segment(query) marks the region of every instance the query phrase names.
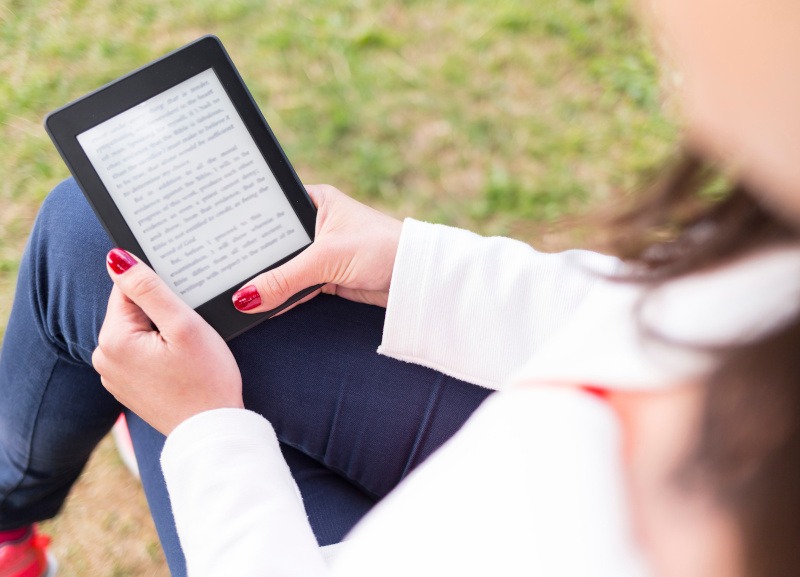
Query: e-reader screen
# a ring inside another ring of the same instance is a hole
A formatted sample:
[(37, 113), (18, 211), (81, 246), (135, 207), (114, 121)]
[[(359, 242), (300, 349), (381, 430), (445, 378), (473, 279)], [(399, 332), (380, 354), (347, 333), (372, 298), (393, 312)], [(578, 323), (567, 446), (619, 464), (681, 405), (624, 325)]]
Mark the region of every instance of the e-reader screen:
[(312, 242), (212, 67), (76, 135), (79, 143), (154, 269), (189, 306), (195, 308)]

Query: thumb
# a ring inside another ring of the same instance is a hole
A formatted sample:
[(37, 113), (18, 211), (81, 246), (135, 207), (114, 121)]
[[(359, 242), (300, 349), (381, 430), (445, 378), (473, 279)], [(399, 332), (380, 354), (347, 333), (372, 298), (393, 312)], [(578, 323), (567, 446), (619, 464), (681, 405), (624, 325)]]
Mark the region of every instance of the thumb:
[(314, 244), (283, 265), (261, 274), (235, 293), (232, 298), (234, 306), (241, 312), (256, 313), (272, 311), (276, 314), (292, 304), (313, 293), (328, 281), (324, 276), (319, 245)]
[(195, 313), (164, 282), (153, 270), (123, 249), (115, 248), (108, 253), (107, 260), (107, 267), (111, 278), (117, 287), (124, 296), (138, 306), (156, 326), (160, 332), (168, 332), (177, 323), (185, 321), (187, 313)]

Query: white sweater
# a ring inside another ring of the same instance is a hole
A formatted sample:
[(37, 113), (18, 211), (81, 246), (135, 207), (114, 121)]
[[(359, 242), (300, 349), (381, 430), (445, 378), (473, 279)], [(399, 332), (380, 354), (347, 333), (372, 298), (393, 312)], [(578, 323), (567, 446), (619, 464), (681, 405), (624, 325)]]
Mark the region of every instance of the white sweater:
[[(487, 400), (456, 436), (417, 469), (363, 519), (343, 544), (320, 551), (308, 524), (299, 492), (283, 459), (271, 424), (253, 412), (229, 409), (206, 412), (184, 422), (168, 437), (162, 456), (162, 466), (190, 576), (236, 576), (518, 575), (639, 577), (648, 574), (630, 531), (619, 449), (621, 436), (614, 413), (601, 401), (572, 387), (550, 385), (582, 384), (613, 388), (665, 387), (701, 375), (712, 365), (708, 357), (643, 339), (633, 314), (641, 295), (640, 287), (604, 280), (620, 266), (615, 259), (579, 250), (546, 255), (512, 239), (482, 238), (465, 231), (407, 220), (403, 227), (379, 353), (432, 368), (467, 381), (502, 391)], [(679, 281), (649, 297), (640, 315), (647, 325), (674, 339), (708, 344), (761, 334), (795, 311), (800, 298), (800, 251), (781, 249), (721, 270)]]

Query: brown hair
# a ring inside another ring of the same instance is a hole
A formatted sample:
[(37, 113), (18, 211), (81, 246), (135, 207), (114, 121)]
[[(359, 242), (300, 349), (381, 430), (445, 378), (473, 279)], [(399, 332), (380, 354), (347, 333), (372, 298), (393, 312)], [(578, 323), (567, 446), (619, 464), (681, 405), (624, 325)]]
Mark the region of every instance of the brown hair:
[(688, 149), (684, 149), (673, 163), (657, 177), (633, 207), (612, 219), (611, 230), (615, 231), (611, 241), (612, 251), (633, 264), (638, 265), (641, 273), (640, 280), (648, 282), (659, 282), (710, 267), (757, 249), (772, 245), (791, 242), (798, 238), (798, 232), (791, 226), (783, 223), (763, 208), (743, 184), (724, 185), (724, 180), (713, 166)]
[[(707, 379), (698, 440), (676, 476), (683, 483), (708, 490), (717, 503), (732, 516), (742, 536), (745, 575), (755, 577), (788, 577), (800, 574), (800, 316), (759, 341), (722, 349), (717, 370)], [(760, 206), (755, 196), (742, 183), (711, 191), (709, 186), (721, 182), (718, 173), (698, 155), (687, 151), (662, 175), (635, 207), (613, 220), (616, 252), (634, 264), (636, 279), (654, 286), (682, 275), (709, 268), (759, 249), (798, 241), (798, 231)]]

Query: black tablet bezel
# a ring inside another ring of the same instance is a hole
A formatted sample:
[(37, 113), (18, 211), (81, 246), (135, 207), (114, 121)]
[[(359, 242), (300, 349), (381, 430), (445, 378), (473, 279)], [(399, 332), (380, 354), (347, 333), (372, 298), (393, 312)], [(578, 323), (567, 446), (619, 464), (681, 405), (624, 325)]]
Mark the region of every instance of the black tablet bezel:
[[(216, 36), (208, 34), (80, 98), (49, 114), (45, 120), (45, 127), (61, 156), (116, 246), (129, 250), (149, 264), (148, 259), (78, 141), (78, 135), (212, 67), (216, 74), (312, 242), (314, 238), (316, 214), (314, 205), (222, 44)], [(242, 313), (234, 309), (231, 298), (241, 282), (194, 309), (227, 340), (275, 314), (277, 310), (255, 315)], [(266, 268), (255, 272), (251, 277), (281, 265), (304, 250), (308, 245)]]

